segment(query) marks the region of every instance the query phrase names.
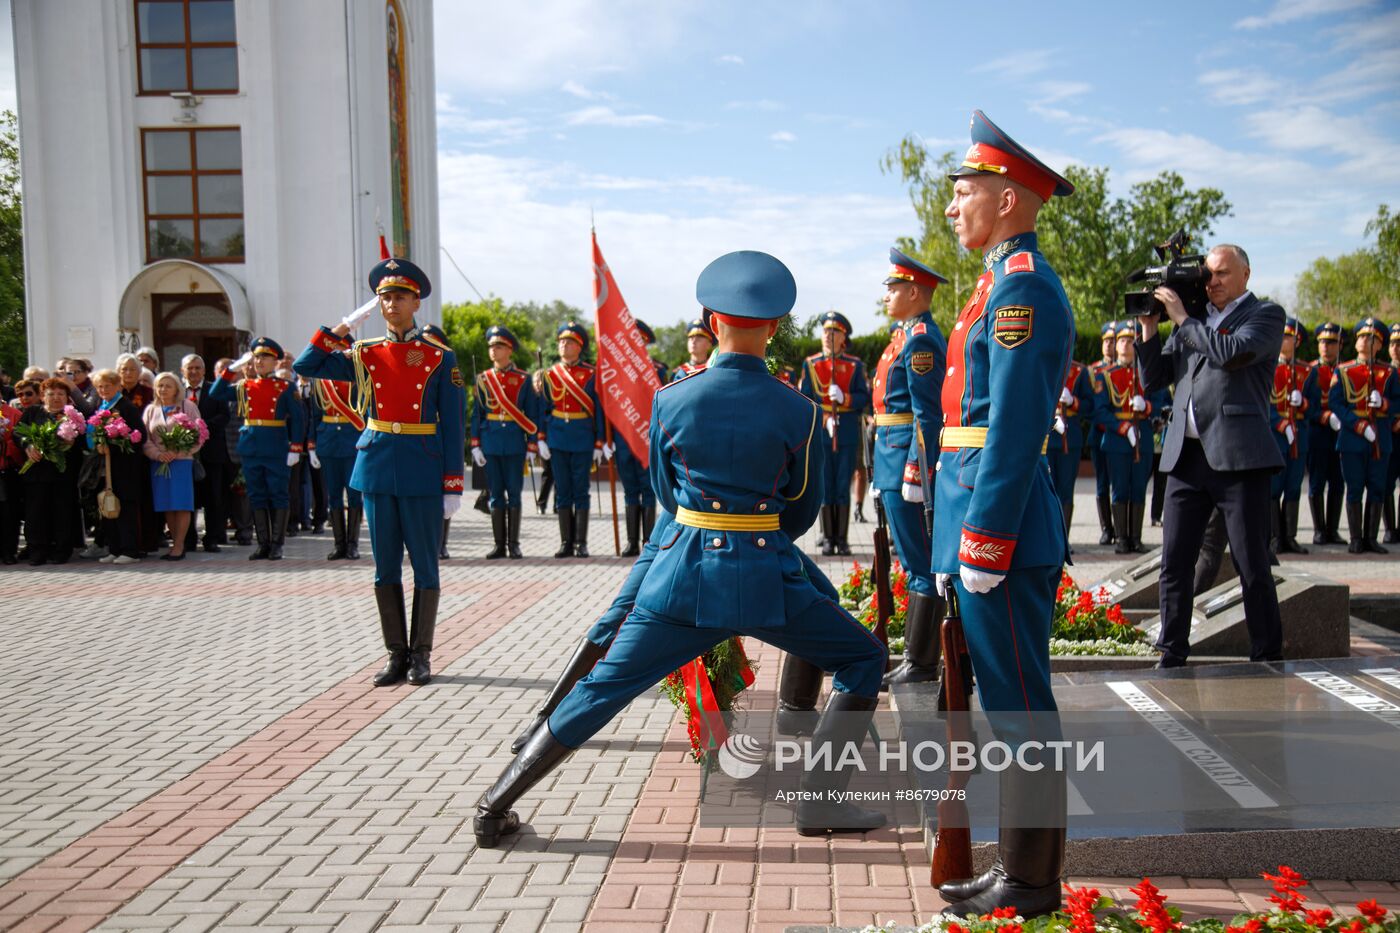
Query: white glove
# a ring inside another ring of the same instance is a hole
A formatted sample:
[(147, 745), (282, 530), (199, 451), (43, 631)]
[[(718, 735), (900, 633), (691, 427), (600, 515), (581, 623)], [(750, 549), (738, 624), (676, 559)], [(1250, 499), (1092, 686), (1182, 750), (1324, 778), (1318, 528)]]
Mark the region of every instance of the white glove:
[(482, 450), (478, 447), (474, 447), (471, 451), (472, 460), (475, 465), (479, 467), (484, 467), (486, 463), (486, 458)]
[(1366, 441), (1374, 443), (1376, 440), (1376, 436), (1375, 432), (1371, 426), (1369, 424), (1364, 428), (1363, 435)]
[(1062, 388), (1059, 401), (1064, 405), (1072, 405), (1075, 400), (1075, 396), (1070, 392), (1068, 388)]
[(979, 594), (990, 592), (1004, 580), (1004, 575), (979, 570), (967, 565), (961, 565), (959, 574), (962, 584), (970, 593)]
[(462, 495), (446, 494), (443, 497), (443, 514), (444, 518), (450, 518), (460, 509), (462, 502)]
[(253, 355), (251, 351), (246, 352), (230, 365), (229, 369), (235, 372), (242, 372), (245, 367), (251, 362)]
[(363, 324), (373, 313), (379, 305), (379, 299), (376, 295), (342, 319), (340, 323), (351, 331), (353, 331)]
[(604, 452), (602, 448), (595, 448), (592, 453), (593, 464), (600, 465), (604, 462), (605, 456)]
[(1329, 413), (1328, 420), (1329, 427), (1333, 430), (1336, 431), (1340, 430), (1342, 425), (1338, 415), (1334, 413)]
[(1137, 431), (1135, 427), (1130, 425), (1126, 431), (1125, 435), (1131, 446), (1136, 447), (1138, 443)]
[(288, 452), (286, 462), (288, 467), (294, 467), (300, 460), (302, 454), (295, 452)]
[(1286, 440), (1290, 445), (1294, 443), (1295, 437), (1295, 432), (1292, 425), (1285, 425), (1284, 433)]
[(922, 503), (924, 500), (923, 491), (920, 485), (906, 482), (901, 485), (901, 494), (903, 499), (908, 502), (915, 503)]
[(538, 453), (531, 451), (526, 451), (526, 459), (527, 463), (533, 466), (536, 461), (538, 457)]
[(616, 445), (609, 443), (605, 443), (602, 448), (603, 455), (605, 459), (612, 460), (616, 451)]
[(846, 396), (838, 384), (833, 383), (829, 385), (828, 394), (828, 398), (832, 401), (838, 404), (844, 404), (846, 400)]
[(311, 466), (315, 469), (321, 469), (321, 462), (315, 450), (311, 450), (308, 455)]
[(1301, 391), (1294, 389), (1289, 396), (1289, 404), (1293, 407), (1300, 407), (1304, 404), (1304, 400)]
[(1368, 404), (1369, 408), (1377, 409), (1383, 407), (1383, 400), (1378, 390), (1372, 390), (1369, 395)]
[(1053, 430), (1057, 433), (1063, 435), (1066, 431), (1066, 424), (1064, 419), (1061, 415), (1057, 414), (1054, 419)]
[(828, 416), (825, 420), (825, 429), (829, 436), (835, 439), (836, 435), (837, 429), (836, 419)]
[(951, 575), (947, 574), (935, 574), (935, 587), (937, 594), (941, 597), (946, 597), (948, 589), (951, 584)]
[(540, 440), (537, 444), (539, 455), (542, 459), (548, 461), (551, 457), (550, 449), (544, 440)]
[(1140, 412), (1145, 411), (1147, 404), (1146, 399), (1140, 395), (1134, 395), (1131, 400), (1131, 407), (1134, 412)]

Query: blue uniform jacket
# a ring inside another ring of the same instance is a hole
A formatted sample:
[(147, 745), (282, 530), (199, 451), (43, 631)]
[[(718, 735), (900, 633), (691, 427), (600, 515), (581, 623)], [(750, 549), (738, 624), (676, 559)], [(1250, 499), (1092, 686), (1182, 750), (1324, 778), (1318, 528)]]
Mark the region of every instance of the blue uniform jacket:
[[(1400, 377), (1392, 367), (1382, 364), (1367, 364), (1353, 360), (1337, 365), (1328, 399), (1328, 409), (1341, 420), (1341, 428), (1337, 433), (1337, 450), (1344, 454), (1373, 453), (1378, 451), (1388, 454), (1392, 446), (1391, 430), (1393, 413), (1400, 410)], [(1378, 410), (1368, 408), (1368, 399), (1372, 389), (1380, 394), (1383, 406)], [(1377, 439), (1375, 446), (1364, 438), (1364, 427), (1371, 424)]]
[[(1322, 405), (1321, 393), (1315, 369), (1308, 364), (1300, 361), (1286, 361), (1281, 358), (1275, 372), (1274, 389), (1270, 395), (1270, 422), (1283, 448), (1287, 449), (1284, 427), (1291, 411), (1295, 436), (1296, 457), (1306, 457), (1310, 438), (1309, 422)], [(1289, 404), (1289, 398), (1294, 387), (1303, 395), (1304, 405), (1294, 410)]]
[(650, 435), (650, 476), (660, 509), (675, 514), (681, 507), (710, 516), (779, 516), (779, 531), (721, 531), (674, 524), (637, 596), (638, 607), (673, 621), (705, 627), (737, 629), (780, 626), (822, 597), (806, 577), (793, 540), (809, 528), (820, 510), (824, 457), (812, 447), (819, 430), (819, 411), (808, 398), (769, 375), (763, 359), (745, 354), (720, 353), (705, 371), (664, 387), (654, 397)]
[[(325, 380), (317, 380), (312, 394), (310, 407), (311, 427), (310, 436), (314, 438), (314, 445), (319, 458), (350, 458), (355, 456), (357, 442), (361, 432), (350, 422), (329, 422), (324, 419), (327, 414), (338, 418), (344, 416), (334, 409), (328, 410), (323, 396)], [(343, 388), (349, 384), (342, 383), (339, 387)]]
[(1061, 509), (1043, 453), (1074, 343), (1073, 315), (1061, 282), (1038, 249), (1035, 233), (1026, 233), (1012, 238), (985, 253), (985, 271), (954, 325), (942, 398), (946, 428), (965, 426), (988, 428), (983, 447), (942, 448), (938, 466), (932, 570), (956, 575), (962, 563), (990, 572), (1063, 565), (1067, 547)]
[(1070, 370), (1063, 384), (1075, 398), (1071, 404), (1057, 404), (1057, 411), (1063, 418), (1066, 429), (1064, 435), (1050, 433), (1049, 444), (1060, 448), (1061, 453), (1071, 455), (1077, 460), (1084, 445), (1083, 420), (1092, 415), (1095, 399), (1088, 368), (1072, 361)]
[[(936, 455), (937, 439), (943, 420), (941, 393), (947, 361), (947, 343), (930, 313), (926, 312), (899, 324), (878, 363), (872, 390), (875, 415), (888, 414), (913, 413), (915, 422), (921, 427), (931, 468)], [(918, 453), (912, 424), (877, 426), (873, 472), (874, 489), (899, 491), (908, 469), (914, 483), (918, 483), (917, 468)]]
[[(1141, 381), (1134, 378), (1136, 371), (1134, 367), (1123, 367), (1115, 364), (1105, 370), (1097, 381), (1092, 419), (1102, 435), (1101, 449), (1106, 453), (1132, 453), (1133, 447), (1126, 435), (1126, 427), (1135, 427), (1137, 432), (1137, 446), (1141, 455), (1151, 456), (1153, 449), (1153, 419), (1161, 417), (1162, 411), (1170, 402), (1165, 390), (1149, 393), (1143, 392)], [(1133, 412), (1130, 403), (1135, 391), (1143, 395), (1148, 407), (1142, 412)]]
[(604, 423), (601, 406), (596, 393), (596, 371), (594, 365), (580, 361), (569, 368), (575, 375), (585, 377), (574, 381), (583, 383), (583, 392), (592, 401), (592, 414), (586, 413), (569, 388), (559, 381), (562, 376), (552, 367), (544, 373), (545, 390), (539, 397), (538, 415), (539, 439), (546, 441), (550, 449), (571, 452), (586, 452), (603, 445)]
[[(412, 330), (407, 340), (392, 340), (386, 337), (358, 341), (348, 349), (340, 349), (339, 338), (322, 326), (296, 360), (293, 369), (301, 375), (356, 383), (361, 404), (366, 405), (367, 419), (377, 419), (391, 430), (375, 431), (368, 422), (355, 447), (359, 450), (350, 485), (363, 493), (402, 496), (462, 495), (465, 451), (465, 394), (462, 376), (451, 348), (433, 338)], [(433, 434), (394, 433), (393, 425), (435, 425)]]
[[(823, 412), (823, 420), (831, 414), (834, 406), (837, 422), (837, 443), (841, 446), (852, 446), (861, 442), (861, 419), (871, 397), (864, 362), (854, 355), (844, 352), (834, 359), (821, 353), (813, 354), (806, 359), (802, 368), (800, 391), (819, 405)], [(845, 403), (835, 406), (828, 396), (833, 361), (836, 369), (836, 381), (846, 395)]]
[[(302, 452), (307, 438), (307, 413), (294, 388), (287, 381), (274, 377), (255, 377), (239, 381), (236, 373), (229, 371), (220, 379), (215, 381), (208, 394), (209, 399), (220, 402), (238, 401), (238, 414), (245, 420), (239, 431), (236, 448), (240, 457), (268, 457), (285, 459), (288, 452)], [(247, 421), (285, 421), (283, 426), (258, 426)]]
[(534, 448), (536, 435), (538, 431), (539, 401), (529, 374), (511, 364), (508, 369), (497, 373), (508, 398), (534, 427), (528, 431), (507, 415), (491, 391), (486, 372), (479, 374), (476, 381), (470, 428), (470, 442), (472, 447), (479, 447), (486, 456), (521, 455)]

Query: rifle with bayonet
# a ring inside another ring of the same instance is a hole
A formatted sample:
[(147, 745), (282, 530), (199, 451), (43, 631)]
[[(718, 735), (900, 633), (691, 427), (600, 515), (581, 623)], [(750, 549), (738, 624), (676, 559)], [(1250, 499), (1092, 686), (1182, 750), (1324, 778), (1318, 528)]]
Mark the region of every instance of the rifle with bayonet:
[(891, 547), (888, 523), (880, 492), (873, 487), (874, 462), (878, 430), (874, 425), (865, 424), (862, 416), (863, 429), (867, 455), (865, 465), (867, 486), (871, 491), (874, 500), (877, 523), (873, 538), (874, 554), (872, 564), (872, 576), (874, 583), (876, 615), (877, 622), (873, 633), (886, 647), (888, 670), (888, 624), (894, 613), (894, 603), (890, 580), (891, 564)]

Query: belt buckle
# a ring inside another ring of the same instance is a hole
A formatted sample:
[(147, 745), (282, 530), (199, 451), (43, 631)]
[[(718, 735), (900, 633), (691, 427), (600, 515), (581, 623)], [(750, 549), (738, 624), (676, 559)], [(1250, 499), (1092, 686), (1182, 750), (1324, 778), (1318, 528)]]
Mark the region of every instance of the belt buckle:
[(402, 433), (403, 427), (401, 423), (396, 421), (391, 424), (391, 432), (397, 435)]

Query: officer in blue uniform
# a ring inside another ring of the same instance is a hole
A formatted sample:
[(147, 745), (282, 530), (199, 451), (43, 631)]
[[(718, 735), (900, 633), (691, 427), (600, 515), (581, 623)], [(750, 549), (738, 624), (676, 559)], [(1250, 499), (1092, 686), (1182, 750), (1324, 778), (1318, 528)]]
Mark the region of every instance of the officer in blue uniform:
[(800, 390), (823, 409), (823, 428), (827, 436), (821, 447), (828, 459), (822, 509), (821, 524), (827, 541), (822, 550), (824, 556), (849, 556), (851, 552), (847, 537), (850, 517), (851, 484), (857, 451), (861, 442), (860, 420), (870, 397), (864, 361), (845, 351), (852, 330), (849, 320), (838, 311), (827, 311), (819, 319), (822, 330), (823, 350), (806, 358), (802, 368)]
[[(375, 565), (375, 594), (388, 661), (374, 679), (375, 686), (387, 686), (406, 679), (417, 686), (431, 681), (430, 659), (440, 595), (437, 552), (442, 532), (441, 520), (458, 511), (464, 486), (465, 418), (464, 380), (451, 347), (423, 333), (413, 317), (432, 288), (426, 273), (406, 259), (390, 258), (374, 266), (368, 280), (379, 302), (362, 306), (333, 328), (320, 327), (293, 365), (302, 376), (354, 382), (357, 403), (366, 420), (350, 485), (363, 493)], [(386, 337), (358, 340), (348, 349), (340, 349), (347, 335), (366, 320), (377, 305), (387, 325)], [(411, 618), (406, 620), (402, 568), (405, 547), (415, 574)]]
[[(763, 358), (765, 343), (795, 303), (796, 286), (788, 269), (768, 254), (744, 251), (720, 257), (703, 271), (697, 284), (697, 299), (713, 313), (720, 351), (705, 371), (668, 386), (654, 397), (651, 426), (650, 472), (660, 508), (675, 516), (675, 523), (658, 529), (660, 548), (639, 586), (633, 608), (606, 653), (529, 738), (513, 762), (479, 802), (474, 827), (479, 846), (491, 847), (520, 827), (511, 804), (638, 695), (672, 671), (731, 636), (753, 635), (833, 671), (835, 690), (813, 741), (859, 742), (875, 706), (886, 652), (876, 638), (807, 578), (793, 542), (816, 520), (824, 460), (812, 448), (820, 438), (820, 411), (809, 400), (770, 377)], [(821, 798), (798, 805), (798, 830), (809, 835), (839, 829), (863, 831), (882, 825), (882, 815), (826, 800), (850, 778), (849, 770), (808, 775), (803, 784)], [(714, 430), (716, 417), (725, 419), (725, 430)]]
[[(326, 560), (359, 559), (358, 540), (363, 511), (362, 494), (349, 484), (357, 454), (356, 444), (364, 426), (364, 419), (355, 408), (352, 383), (323, 379), (312, 380), (310, 415), (311, 419), (310, 437), (314, 439), (314, 446), (308, 441), (308, 456), (313, 467), (321, 471), (327, 502), (328, 516), (333, 535), (333, 548)], [(347, 349), (351, 343), (346, 339), (340, 349)]]
[(582, 360), (589, 341), (587, 329), (579, 322), (569, 321), (557, 328), (557, 347), (560, 360), (544, 373), (540, 399), (538, 447), (540, 456), (551, 461), (556, 491), (556, 507), (562, 547), (554, 554), (556, 558), (589, 557), (587, 541), (590, 504), (589, 473), (591, 464), (601, 464), (608, 454), (604, 450), (604, 421), (595, 388), (595, 366)]
[(1308, 416), (1308, 474), (1310, 510), (1314, 526), (1313, 544), (1346, 544), (1338, 533), (1344, 497), (1344, 485), (1335, 429), (1331, 425), (1331, 414), (1328, 407), (1330, 392), (1340, 357), (1340, 344), (1345, 335), (1343, 327), (1335, 322), (1324, 322), (1313, 330), (1318, 348), (1318, 359), (1311, 364), (1309, 382), (1314, 387), (1321, 404)]
[(1389, 552), (1378, 542), (1386, 475), (1392, 443), (1392, 413), (1400, 410), (1400, 377), (1394, 368), (1379, 361), (1379, 352), (1385, 343), (1387, 332), (1386, 324), (1373, 316), (1359, 322), (1355, 331), (1357, 358), (1338, 367), (1331, 387), (1328, 405), (1332, 426), (1337, 432), (1337, 443), (1346, 490), (1346, 507), (1350, 539), (1348, 551), (1355, 554), (1368, 552), (1384, 554)]
[(527, 456), (533, 463), (538, 451), (536, 438), (539, 429), (535, 420), (538, 404), (530, 374), (514, 365), (512, 358), (519, 342), (507, 327), (496, 325), (487, 329), (486, 340), (493, 368), (477, 375), (471, 421), (470, 440), (473, 462), (486, 470), (495, 548), (485, 556), (489, 559), (522, 559), (519, 541), (522, 509), (521, 500), (524, 467)]
[[(218, 402), (237, 401), (237, 411), (243, 422), (237, 443), (258, 545), (249, 560), (282, 559), (288, 519), (291, 469), (302, 457), (307, 437), (306, 413), (292, 384), (273, 375), (283, 354), (281, 346), (270, 338), (262, 337), (253, 341), (248, 352), (234, 362), (210, 390), (209, 397)], [(239, 382), (239, 376), (251, 362), (254, 375)]]
[[(626, 442), (609, 445), (608, 452), (613, 454), (620, 482), (623, 487), (627, 544), (620, 556), (637, 557), (640, 552), (639, 542), (648, 538), (656, 519), (656, 498), (651, 489), (647, 471)], [(655, 332), (640, 319), (633, 320), (648, 349), (655, 343)], [(664, 364), (654, 360), (650, 360), (661, 386), (667, 385), (668, 373)]]
[(705, 369), (715, 344), (715, 336), (704, 319), (700, 318), (693, 321), (688, 325), (686, 334), (689, 359), (674, 370), (671, 376), (671, 381), (676, 381)]
[(1286, 318), (1281, 346), (1270, 395), (1270, 415), (1275, 437), (1285, 468), (1272, 476), (1271, 497), (1274, 501), (1272, 521), (1275, 553), (1308, 553), (1296, 540), (1304, 468), (1308, 458), (1310, 437), (1306, 427), (1309, 414), (1320, 408), (1321, 400), (1310, 366), (1296, 359), (1296, 351), (1306, 332), (1298, 318)]
[(926, 459), (932, 458), (943, 419), (940, 396), (946, 363), (947, 343), (929, 311), (934, 290), (947, 279), (893, 247), (889, 252), (890, 268), (885, 281), (885, 304), (896, 325), (878, 363), (872, 387), (875, 430), (873, 484), (886, 515), (894, 548), (910, 582), (906, 613), (904, 662), (885, 677), (885, 685), (937, 680), (941, 644), (939, 635), (944, 606), (932, 580), (930, 542), (926, 529), (918, 469), (919, 451), (917, 432), (922, 434)]
[(1092, 413), (1095, 400), (1088, 368), (1072, 360), (1069, 365), (1056, 407), (1055, 419), (1048, 439), (1047, 460), (1060, 503), (1067, 535), (1072, 525), (1074, 502), (1074, 489), (1084, 445), (1083, 418)]
[[(1030, 712), (1057, 710), (1050, 683), (1049, 642), (1055, 595), (1067, 549), (1063, 518), (1043, 454), (1074, 345), (1074, 316), (1061, 282), (1038, 247), (1035, 225), (1040, 207), (1053, 196), (1070, 196), (1074, 188), (977, 111), (972, 117), (972, 145), (954, 174), (953, 198), (946, 211), (963, 248), (983, 250), (984, 270), (953, 328), (942, 395), (944, 422), (938, 462), (933, 564), (941, 585), (955, 587), (982, 708), (990, 713), (999, 737), (1015, 736)], [(1065, 774), (1050, 767), (1040, 772), (1011, 767), (1001, 773), (999, 850), (996, 865), (980, 878), (940, 888), (953, 914), (979, 914), (1010, 905), (1028, 919), (1058, 909), (1065, 834)], [(1031, 728), (1047, 729), (1043, 716)]]
[[(442, 523), (442, 531), (439, 544), (438, 557), (440, 562), (451, 559), (448, 547), (451, 520), (451, 516), (444, 516)], [(424, 339), (432, 339), (445, 346), (450, 346), (450, 342), (445, 332), (439, 327), (431, 323), (424, 323), (419, 326)], [(462, 419), (466, 420), (467, 415), (464, 411)], [(482, 511), (487, 511), (483, 507)]]
[(1135, 359), (1135, 326), (1133, 320), (1121, 321), (1117, 341), (1117, 362), (1103, 371), (1098, 381), (1092, 419), (1103, 435), (1102, 445), (1110, 479), (1116, 554), (1141, 553), (1146, 550), (1141, 541), (1147, 487), (1151, 478), (1153, 438), (1152, 419), (1157, 407), (1164, 401), (1159, 394), (1149, 397), (1144, 394)]
[[(1392, 439), (1388, 470), (1386, 474), (1382, 516), (1386, 532), (1384, 539), (1385, 543), (1400, 543), (1400, 527), (1397, 527), (1397, 512), (1396, 497), (1397, 483), (1400, 483), (1400, 436), (1400, 409), (1392, 409), (1391, 426)], [(1388, 347), (1388, 353), (1392, 368), (1391, 382), (1400, 382), (1400, 322), (1391, 325)]]
[[(1099, 545), (1114, 544), (1114, 535), (1109, 474), (1107, 462), (1103, 449), (1104, 431), (1091, 420), (1088, 427), (1091, 461), (1095, 475), (1097, 512), (1101, 531)], [(1120, 322), (1111, 319), (1101, 326), (1101, 358), (1088, 366), (1091, 395), (1099, 393), (1102, 373), (1117, 362), (1117, 336)]]

